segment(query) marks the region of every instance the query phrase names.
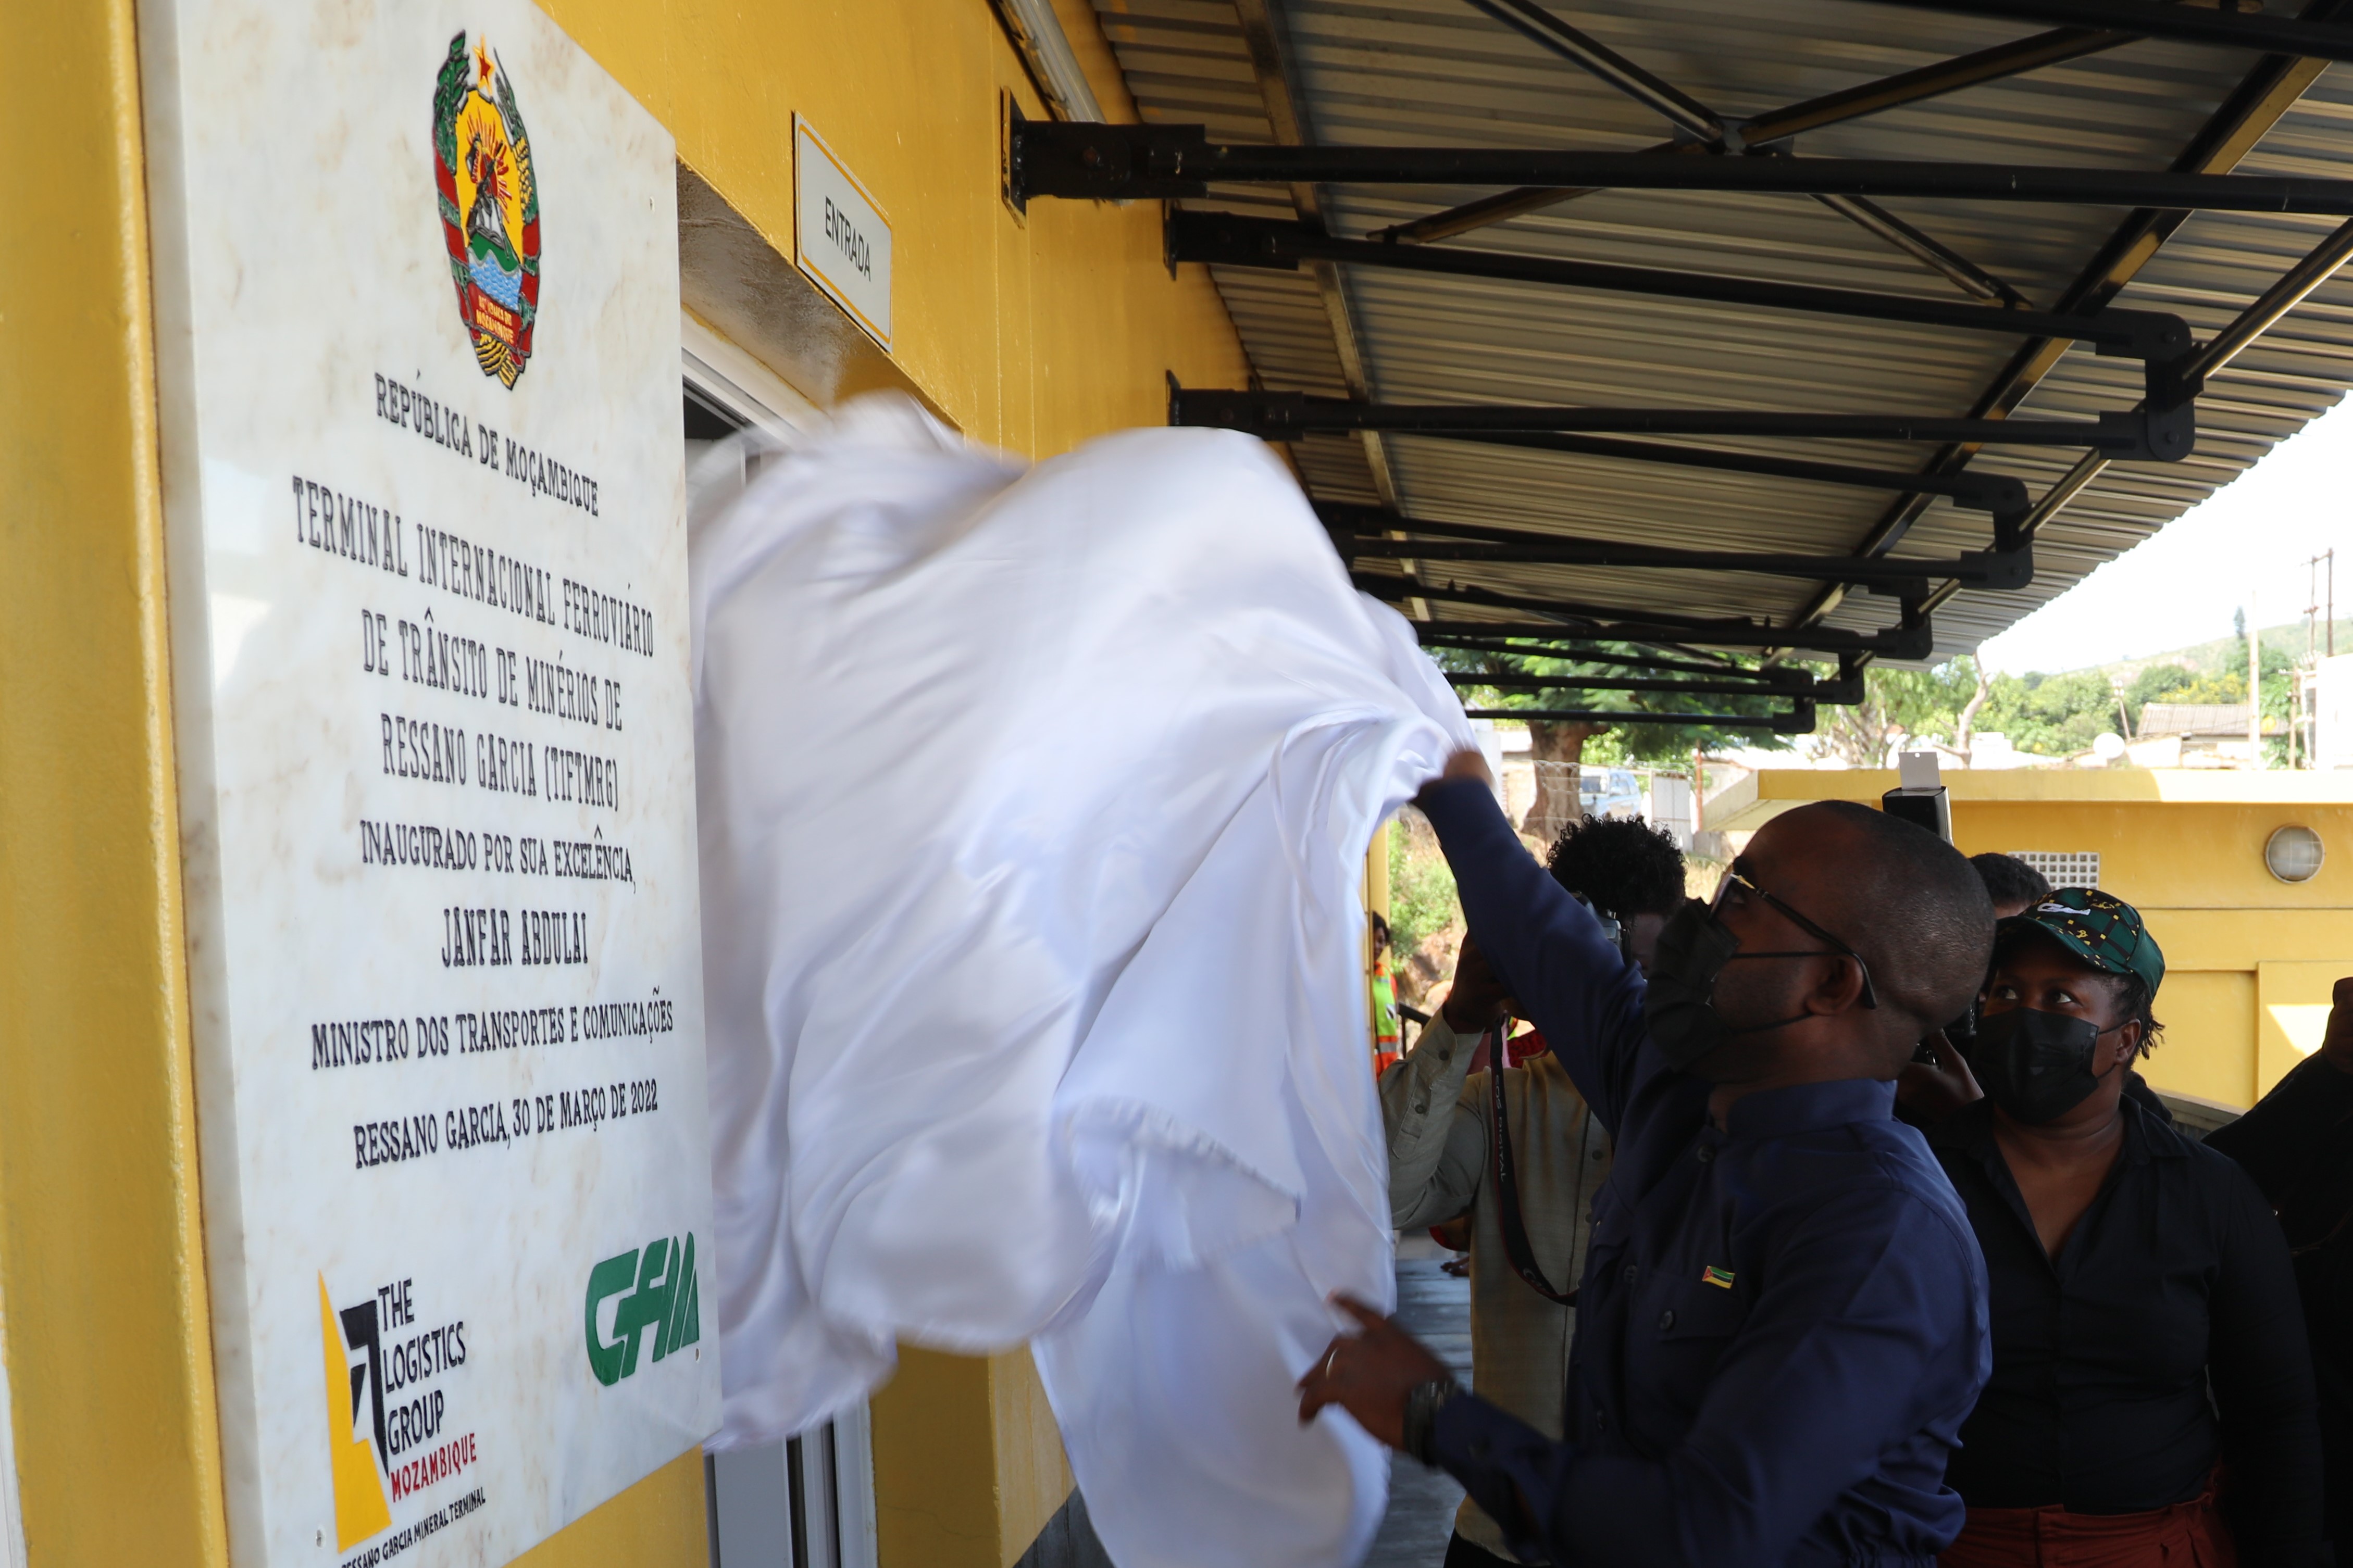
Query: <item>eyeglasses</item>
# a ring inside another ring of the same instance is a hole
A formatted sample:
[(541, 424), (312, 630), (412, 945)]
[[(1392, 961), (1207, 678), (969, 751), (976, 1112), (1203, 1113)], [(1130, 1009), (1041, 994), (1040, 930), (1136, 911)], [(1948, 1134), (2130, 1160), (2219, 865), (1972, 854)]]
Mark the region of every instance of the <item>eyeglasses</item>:
[[(1719, 916), (1734, 899), (1753, 897), (1778, 911), (1807, 933), (1828, 944), (1834, 953), (1853, 961), (1861, 977), (1860, 1005), (1867, 1008), (1876, 1008), (1875, 992), (1868, 966), (1861, 955), (1849, 944), (1752, 880), (1746, 873), (1740, 859), (1736, 859), (1725, 872), (1711, 903), (1711, 913)], [(1762, 958), (1824, 955), (1814, 949), (1733, 953), (1734, 958)]]

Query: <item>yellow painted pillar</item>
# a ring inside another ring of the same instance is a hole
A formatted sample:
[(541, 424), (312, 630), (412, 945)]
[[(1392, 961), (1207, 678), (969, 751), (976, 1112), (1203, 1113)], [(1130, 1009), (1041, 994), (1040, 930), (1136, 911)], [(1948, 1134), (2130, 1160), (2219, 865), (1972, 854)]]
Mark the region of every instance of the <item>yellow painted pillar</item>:
[(142, 150), (132, 0), (83, 2), (0, 5), (0, 56), (24, 68), (0, 105), (0, 144), (11, 149), (0, 188), (0, 1275), (25, 1540), (33, 1565), (226, 1564), (227, 1545), (199, 1214), (171, 723)]
[(1074, 1485), (1042, 1388), (1026, 1350), (985, 1358), (953, 1355), (902, 1346), (898, 1372), (871, 1402), (878, 1552), (881, 1568), (1012, 1568), (1067, 1498)]

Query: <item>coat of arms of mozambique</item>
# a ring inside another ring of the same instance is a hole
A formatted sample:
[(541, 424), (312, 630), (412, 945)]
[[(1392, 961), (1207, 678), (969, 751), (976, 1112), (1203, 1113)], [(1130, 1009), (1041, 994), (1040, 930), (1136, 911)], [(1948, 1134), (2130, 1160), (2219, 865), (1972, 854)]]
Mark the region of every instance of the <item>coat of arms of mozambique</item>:
[(481, 370), (512, 388), (530, 359), (540, 284), (539, 205), (529, 143), (508, 74), (483, 41), (469, 52), (465, 32), (454, 36), (438, 78), (432, 106), (438, 203), (461, 321), (470, 331)]

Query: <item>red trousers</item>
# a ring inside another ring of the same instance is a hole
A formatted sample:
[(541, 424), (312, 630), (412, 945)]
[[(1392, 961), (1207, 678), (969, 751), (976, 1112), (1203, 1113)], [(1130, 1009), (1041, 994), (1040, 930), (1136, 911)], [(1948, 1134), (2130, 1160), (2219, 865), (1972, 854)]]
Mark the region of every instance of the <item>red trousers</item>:
[(2234, 1544), (2211, 1490), (2200, 1500), (2155, 1510), (2120, 1515), (2075, 1514), (2057, 1506), (2039, 1509), (1969, 1509), (1964, 1531), (1940, 1557), (1941, 1568), (2238, 1568)]

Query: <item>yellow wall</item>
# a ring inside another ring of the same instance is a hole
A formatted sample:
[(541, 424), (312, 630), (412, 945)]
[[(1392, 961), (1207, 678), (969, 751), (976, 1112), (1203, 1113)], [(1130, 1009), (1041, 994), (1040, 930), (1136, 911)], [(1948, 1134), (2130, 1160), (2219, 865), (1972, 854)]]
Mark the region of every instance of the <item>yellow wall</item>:
[[(1160, 206), (1041, 202), (1018, 216), (1001, 199), (1000, 95), (1010, 91), (1031, 118), (1046, 114), (985, 0), (881, 0), (856, 6), (784, 4), (728, 9), (642, 0), (542, 0), (547, 10), (677, 135), (680, 158), (786, 256), (792, 249), (791, 117), (799, 112), (857, 174), (893, 226), (893, 362), (939, 410), (970, 436), (1035, 456), (1050, 455), (1112, 428), (1165, 423), (1166, 373), (1192, 385), (1244, 385), (1247, 362), (1203, 268), (1187, 265), (1173, 281), (1161, 258)], [(1071, 1491), (1070, 1470), (1026, 1352), (974, 1360), (907, 1349), (895, 1379), (873, 1402), (878, 1543), (883, 1568), (1005, 1568), (1019, 1557)], [(1066, 31), (1111, 119), (1135, 119), (1108, 47), (1084, 0), (1057, 0)]]
[[(676, 134), (680, 157), (785, 254), (791, 254), (793, 114), (802, 114), (870, 190), (892, 227), (894, 361), (968, 435), (1033, 455), (1051, 454), (1110, 428), (1166, 423), (1166, 372), (1190, 384), (1244, 385), (1247, 363), (1203, 268), (1187, 265), (1173, 283), (1162, 260), (1159, 205), (1040, 201), (1019, 218), (1001, 200), (999, 93), (1012, 90), (1033, 119), (1046, 114), (985, 0), (869, 0), (854, 5), (789, 0), (718, 7), (692, 0), (542, 0), (545, 9)], [(1108, 115), (1134, 119), (1107, 47), (1083, 0), (1063, 0), (1057, 7)]]
[[(2318, 1044), (2333, 980), (2353, 972), (2353, 775), (2123, 769), (1948, 773), (1956, 845), (1965, 852), (2037, 850), (2099, 853), (2101, 887), (2138, 907), (2168, 961), (2155, 1012), (2167, 1030), (2144, 1071), (2156, 1087), (2245, 1108)], [(1710, 826), (1752, 830), (1776, 812), (1809, 799), (1843, 798), (1873, 805), (1897, 782), (1892, 772), (1768, 770), (1709, 805)], [(2269, 875), (2262, 853), (2272, 831), (2295, 823), (2319, 832), (2327, 853), (2321, 871), (2307, 882), (2287, 885)]]
[(708, 1568), (704, 1473), (702, 1455), (698, 1450), (682, 1456), (514, 1560), (515, 1568)]
[[(26, 1544), (35, 1566), (227, 1563), (195, 1167), (158, 492), (142, 167), (132, 0), (63, 4), (0, 5), (0, 58), (26, 63), (0, 103), (0, 146), (40, 151), (0, 164), (0, 1299), (8, 1302), (9, 1385)], [(1166, 371), (1193, 384), (1241, 385), (1245, 362), (1202, 268), (1171, 279), (1160, 262), (1158, 206), (1046, 203), (1018, 219), (999, 200), (999, 92), (1043, 113), (984, 0), (871, 0), (854, 6), (792, 0), (731, 8), (659, 0), (546, 0), (547, 9), (676, 133), (681, 157), (784, 252), (789, 252), (791, 115), (805, 114), (874, 194), (894, 227), (896, 362), (926, 397), (974, 437), (1042, 455), (1117, 426), (1162, 422)], [(941, 1545), (963, 1531), (1008, 1564), (1068, 1492), (1068, 1475), (1026, 1360), (914, 1356), (876, 1412), (886, 1564), (961, 1562)], [(532, 1568), (687, 1568), (704, 1561), (701, 1464), (688, 1455), (529, 1554)], [(1112, 117), (1134, 118), (1083, 0), (1057, 3)], [(923, 1428), (972, 1436), (964, 1448), (923, 1449)], [(940, 1512), (963, 1489), (970, 1514)]]
[[(985, 0), (886, 0), (853, 6), (787, 3), (731, 9), (649, 0), (542, 0), (546, 9), (677, 135), (680, 158), (786, 256), (792, 249), (792, 115), (800, 113), (859, 176), (893, 226), (893, 362), (940, 411), (973, 437), (1041, 457), (1113, 428), (1166, 422), (1166, 374), (1195, 385), (1244, 385), (1248, 365), (1203, 268), (1186, 266), (1173, 280), (1162, 260), (1160, 206), (1042, 202), (1018, 216), (1001, 199), (1000, 95), (1010, 91), (1031, 118), (1046, 114)], [(1070, 1470), (1026, 1352), (976, 1360), (912, 1350), (873, 1406), (878, 1542), (883, 1568), (1004, 1568), (1018, 1559), (1071, 1491)], [(1059, 15), (1109, 117), (1136, 118), (1085, 0), (1058, 0)]]

